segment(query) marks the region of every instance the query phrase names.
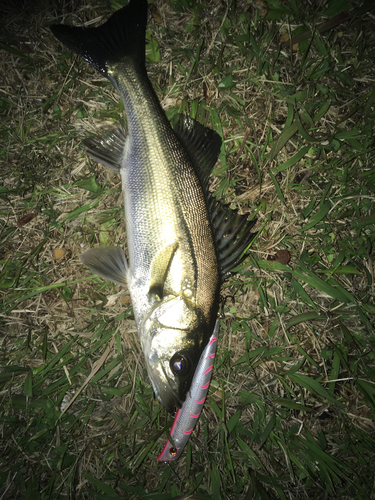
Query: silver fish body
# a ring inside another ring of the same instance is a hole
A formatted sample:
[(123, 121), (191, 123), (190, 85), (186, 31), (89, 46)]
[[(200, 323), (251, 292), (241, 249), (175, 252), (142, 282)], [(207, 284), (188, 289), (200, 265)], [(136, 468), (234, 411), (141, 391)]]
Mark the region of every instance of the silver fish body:
[(96, 137), (84, 141), (91, 156), (121, 174), (124, 199), (128, 253), (128, 262), (121, 247), (93, 248), (82, 255), (81, 259), (95, 274), (123, 285), (127, 283), (130, 293), (136, 322), (149, 376), (157, 397), (169, 412), (181, 407), (191, 384), (196, 366), (214, 328), (218, 310), (221, 283), (235, 265), (242, 261), (242, 253), (254, 235), (243, 235), (255, 222), (248, 223), (235, 215), (233, 224), (231, 211), (218, 205), (208, 192), (207, 179), (217, 159), (221, 144), (219, 135), (189, 118), (181, 118), (173, 129), (170, 125), (148, 78), (145, 67), (145, 32), (147, 21), (147, 0), (130, 0), (129, 4), (112, 15), (107, 22), (96, 28), (83, 28), (61, 25), (51, 26), (52, 33), (69, 48), (81, 56), (112, 82), (123, 100), (127, 118), (127, 135), (120, 129), (106, 138)]
[[(127, 63), (117, 65), (112, 71), (124, 103), (128, 120), (128, 136), (122, 159), (121, 174), (124, 197), (129, 258), (128, 283), (136, 321), (149, 375), (157, 395), (169, 412), (183, 403), (201, 352), (207, 341), (216, 316), (220, 282), (216, 252), (206, 203), (199, 179), (188, 155), (178, 140), (158, 102), (148, 79), (143, 78)], [(180, 371), (173, 372), (173, 366), (170, 362), (174, 355)]]

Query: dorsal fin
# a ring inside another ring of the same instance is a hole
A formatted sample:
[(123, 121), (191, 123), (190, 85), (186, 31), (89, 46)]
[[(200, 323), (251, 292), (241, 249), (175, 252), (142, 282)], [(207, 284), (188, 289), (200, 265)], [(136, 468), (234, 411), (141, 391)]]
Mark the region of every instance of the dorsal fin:
[(230, 208), (214, 198), (211, 193), (208, 193), (208, 207), (214, 235), (219, 260), (220, 274), (222, 282), (230, 276), (232, 269), (238, 266), (245, 259), (247, 255), (243, 255), (244, 251), (255, 237), (258, 234), (250, 232), (257, 220), (247, 220), (246, 216), (239, 215), (237, 211)]
[(232, 269), (237, 266), (246, 258), (246, 254), (242, 255), (244, 251), (257, 234), (250, 232), (257, 220), (247, 221), (246, 216), (239, 215), (236, 210), (232, 210), (228, 206), (216, 200), (208, 190), (208, 180), (219, 154), (222, 141), (219, 135), (213, 130), (208, 128), (186, 115), (179, 115), (178, 119), (173, 128), (176, 135), (187, 152), (193, 164), (202, 186), (206, 199), (213, 230), (215, 242), (218, 254), (221, 280), (222, 282), (230, 276)]
[(179, 115), (177, 122), (174, 124), (173, 129), (175, 133), (185, 150), (188, 154), (193, 164), (202, 186), (206, 194), (208, 193), (207, 181), (216, 162), (219, 154), (222, 142), (221, 138), (215, 131), (204, 126), (197, 121), (186, 115)]

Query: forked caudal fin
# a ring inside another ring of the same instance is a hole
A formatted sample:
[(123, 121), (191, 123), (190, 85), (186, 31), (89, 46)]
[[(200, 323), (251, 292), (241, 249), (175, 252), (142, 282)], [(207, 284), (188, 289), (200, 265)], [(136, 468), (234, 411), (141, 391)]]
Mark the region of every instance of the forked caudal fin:
[(105, 76), (113, 83), (110, 73), (110, 65), (131, 59), (136, 66), (143, 69), (145, 65), (145, 33), (147, 21), (147, 13), (148, 5), (147, 0), (130, 0), (129, 4), (114, 13), (103, 25), (93, 28), (88, 28), (63, 25), (52, 25), (50, 29), (56, 38), (74, 52), (80, 56)]

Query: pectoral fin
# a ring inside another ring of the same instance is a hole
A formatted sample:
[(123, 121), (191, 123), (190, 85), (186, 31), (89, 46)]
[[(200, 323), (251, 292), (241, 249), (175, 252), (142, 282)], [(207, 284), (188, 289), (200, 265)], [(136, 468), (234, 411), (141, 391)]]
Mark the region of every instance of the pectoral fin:
[(166, 280), (167, 274), (176, 251), (178, 247), (178, 241), (166, 246), (161, 250), (157, 253), (152, 262), (150, 280), (149, 294), (153, 295), (157, 295), (161, 299), (164, 295), (164, 285)]
[(126, 258), (123, 250), (121, 247), (109, 246), (107, 247), (93, 248), (87, 251), (80, 256), (81, 263), (90, 268), (92, 272), (102, 278), (123, 286), (127, 285), (129, 270)]

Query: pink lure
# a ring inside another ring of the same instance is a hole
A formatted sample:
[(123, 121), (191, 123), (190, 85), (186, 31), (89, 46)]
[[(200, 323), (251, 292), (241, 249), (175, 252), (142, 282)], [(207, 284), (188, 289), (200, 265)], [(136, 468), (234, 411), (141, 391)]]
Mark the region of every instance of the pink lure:
[(194, 375), (190, 390), (182, 407), (177, 411), (173, 425), (170, 434), (175, 445), (175, 448), (168, 440), (163, 450), (157, 460), (164, 462), (177, 460), (180, 456), (190, 437), (201, 413), (209, 388), (217, 345), (217, 337), (219, 329), (219, 320), (217, 320), (215, 326), (214, 331), (209, 341), (202, 354)]

